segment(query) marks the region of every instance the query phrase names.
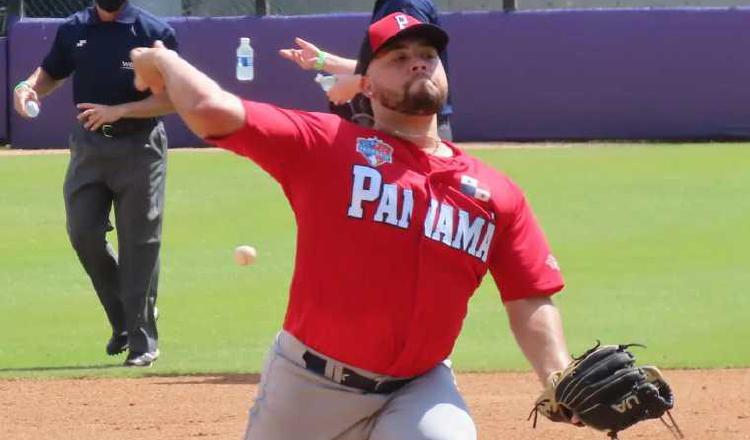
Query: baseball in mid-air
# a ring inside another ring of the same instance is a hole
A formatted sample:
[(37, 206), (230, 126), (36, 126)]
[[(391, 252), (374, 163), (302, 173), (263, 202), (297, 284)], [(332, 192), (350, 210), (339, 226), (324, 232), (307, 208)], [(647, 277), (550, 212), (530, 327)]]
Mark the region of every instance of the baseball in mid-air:
[(238, 265), (244, 266), (249, 265), (254, 263), (257, 257), (257, 251), (254, 247), (246, 245), (242, 245), (235, 248), (234, 253), (235, 260)]

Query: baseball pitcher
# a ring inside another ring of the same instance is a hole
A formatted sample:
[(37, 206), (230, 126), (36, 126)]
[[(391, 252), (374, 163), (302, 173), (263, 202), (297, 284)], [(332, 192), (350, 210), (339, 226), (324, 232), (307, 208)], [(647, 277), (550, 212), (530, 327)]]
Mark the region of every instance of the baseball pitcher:
[(436, 116), (448, 94), (445, 71), (438, 55), (448, 44), (448, 35), (440, 28), (399, 12), (387, 16), (369, 26), (370, 56), (364, 63), (361, 89), (372, 101), (375, 127), (363, 128), (333, 115), (284, 109), (268, 104), (245, 101), (225, 91), (174, 52), (161, 47), (139, 48), (132, 53), (137, 87), (167, 94), (182, 118), (196, 134), (221, 147), (251, 159), (279, 182), (294, 212), (298, 228), (296, 259), (286, 319), (268, 355), (255, 403), (250, 411), (246, 439), (257, 440), (417, 440), (476, 440), (476, 427), (457, 388), (448, 357), (460, 332), (469, 299), (488, 271), (496, 281), (518, 344), (542, 381), (572, 362), (563, 337), (560, 314), (549, 297), (564, 288), (560, 269), (521, 189), (507, 177), (438, 137)]

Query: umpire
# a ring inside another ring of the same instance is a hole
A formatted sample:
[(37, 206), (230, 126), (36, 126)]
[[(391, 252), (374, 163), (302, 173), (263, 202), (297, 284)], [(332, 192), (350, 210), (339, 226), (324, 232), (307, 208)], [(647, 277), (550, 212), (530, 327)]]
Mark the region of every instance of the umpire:
[[(159, 357), (156, 306), (164, 199), (167, 147), (165, 130), (159, 116), (172, 112), (172, 106), (166, 95), (156, 96), (137, 91), (133, 86), (134, 75), (129, 53), (133, 48), (152, 45), (161, 39), (168, 48), (176, 49), (175, 32), (168, 24), (125, 0), (96, 0), (94, 5), (71, 16), (58, 30), (53, 46), (40, 67), (15, 87), (14, 102), (16, 111), (26, 118), (28, 101), (36, 102), (53, 92), (72, 74), (74, 100), (79, 113), (69, 141), (71, 154), (64, 186), (64, 197), (69, 238), (94, 287), (112, 328), (112, 336), (106, 346), (107, 355), (115, 355), (129, 350), (125, 366), (148, 367)], [(106, 233), (112, 229), (108, 215), (113, 206), (118, 240), (117, 255), (106, 239)]]

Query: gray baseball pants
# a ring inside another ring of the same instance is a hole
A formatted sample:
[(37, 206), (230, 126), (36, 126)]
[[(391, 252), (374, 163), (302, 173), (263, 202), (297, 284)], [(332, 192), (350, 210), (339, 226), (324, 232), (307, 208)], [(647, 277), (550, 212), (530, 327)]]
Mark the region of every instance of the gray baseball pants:
[[(365, 371), (328, 359), (326, 377), (307, 370), (302, 355), (310, 349), (287, 332), (281, 331), (277, 337), (267, 357), (254, 405), (250, 411), (245, 440), (477, 440), (476, 429), (464, 401), (458, 391), (449, 361), (445, 361), (393, 393), (387, 394), (368, 393), (339, 384), (333, 379), (339, 376), (343, 366), (363, 375), (368, 375)], [(370, 378), (387, 379), (369, 372)]]
[[(64, 184), (64, 196), (68, 235), (82, 265), (89, 276), (114, 333), (127, 331), (130, 350), (136, 352), (154, 351), (157, 347), (158, 334), (154, 317), (154, 308), (157, 295), (166, 170), (167, 140), (163, 124), (159, 123), (154, 127), (116, 137), (107, 137), (97, 132), (90, 132), (78, 124), (70, 137), (71, 156)], [(108, 217), (113, 206), (119, 248), (116, 255), (105, 234), (112, 228)]]

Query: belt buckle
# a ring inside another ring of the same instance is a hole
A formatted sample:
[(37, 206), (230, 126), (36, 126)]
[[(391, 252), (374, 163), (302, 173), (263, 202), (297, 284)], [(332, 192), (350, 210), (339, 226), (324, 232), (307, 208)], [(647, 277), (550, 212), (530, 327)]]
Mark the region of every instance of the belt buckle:
[(101, 132), (105, 137), (112, 138), (113, 136), (113, 126), (110, 124), (105, 124), (101, 126)]

